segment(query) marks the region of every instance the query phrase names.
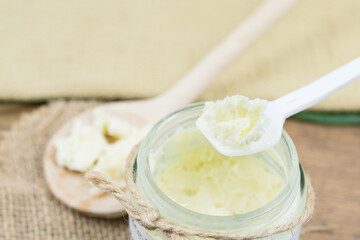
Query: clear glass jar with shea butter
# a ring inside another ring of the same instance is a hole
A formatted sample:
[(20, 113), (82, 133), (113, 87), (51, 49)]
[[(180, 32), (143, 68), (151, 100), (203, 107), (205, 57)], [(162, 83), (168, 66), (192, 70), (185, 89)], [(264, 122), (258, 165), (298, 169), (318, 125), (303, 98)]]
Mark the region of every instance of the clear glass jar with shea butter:
[[(159, 151), (163, 152), (164, 145), (174, 136), (180, 132), (189, 129), (194, 129), (196, 120), (202, 112), (203, 107), (203, 103), (190, 105), (167, 116), (157, 123), (148, 135), (144, 140), (139, 150), (133, 166), (136, 185), (141, 196), (146, 200), (148, 204), (159, 209), (160, 213), (167, 218), (181, 225), (204, 231), (215, 231), (227, 233), (245, 233), (257, 231), (289, 222), (301, 215), (303, 211), (306, 199), (306, 186), (304, 173), (298, 158), (295, 147), (292, 141), (285, 131), (279, 143), (270, 149), (256, 155), (256, 156), (265, 160), (269, 166), (281, 176), (283, 180), (282, 188), (276, 196), (269, 202), (258, 208), (241, 214), (226, 216), (218, 216), (205, 214), (194, 211), (187, 208), (178, 203), (162, 191), (157, 183), (155, 175), (159, 166), (159, 161), (156, 156)], [(131, 238), (135, 240), (140, 239), (168, 239), (162, 231), (158, 230), (150, 231), (143, 228), (130, 218), (130, 226)], [(300, 226), (290, 231), (268, 237), (263, 239), (281, 240), (298, 239), (300, 230)], [(195, 237), (189, 237), (189, 239), (200, 239)], [(198, 183), (194, 181), (194, 186)], [(208, 200), (204, 199), (204, 203)]]

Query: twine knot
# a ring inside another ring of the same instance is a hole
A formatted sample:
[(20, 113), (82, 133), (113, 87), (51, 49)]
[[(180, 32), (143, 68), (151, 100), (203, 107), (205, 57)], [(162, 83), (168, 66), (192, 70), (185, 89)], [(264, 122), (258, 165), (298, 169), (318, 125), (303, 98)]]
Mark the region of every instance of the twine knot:
[(146, 228), (150, 230), (153, 230), (157, 228), (156, 223), (160, 216), (159, 210), (154, 208), (149, 208), (147, 211), (141, 214), (141, 220), (143, 224), (142, 225)]

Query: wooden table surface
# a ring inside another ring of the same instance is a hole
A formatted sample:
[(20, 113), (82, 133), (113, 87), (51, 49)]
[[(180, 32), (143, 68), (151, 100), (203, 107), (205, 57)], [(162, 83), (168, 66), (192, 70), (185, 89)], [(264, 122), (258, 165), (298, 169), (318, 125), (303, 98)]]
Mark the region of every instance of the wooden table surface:
[[(302, 236), (302, 239), (317, 240), (360, 240), (360, 126), (326, 126), (293, 120), (287, 120), (285, 128), (293, 140), (296, 146), (300, 160), (306, 171), (311, 177), (316, 193), (316, 204), (315, 213), (311, 221), (307, 226), (328, 226), (333, 230), (329, 232), (311, 232)], [(0, 104), (0, 130), (4, 130), (9, 129), (11, 124), (17, 120), (22, 112), (28, 112), (40, 106), (36, 104)]]

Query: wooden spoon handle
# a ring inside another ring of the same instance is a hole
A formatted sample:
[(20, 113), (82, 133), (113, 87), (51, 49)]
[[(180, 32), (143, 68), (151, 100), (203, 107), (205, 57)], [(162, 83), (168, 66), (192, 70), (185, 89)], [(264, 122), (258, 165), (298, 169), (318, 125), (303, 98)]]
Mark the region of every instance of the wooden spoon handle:
[(153, 99), (158, 103), (163, 106), (163, 109), (168, 111), (176, 109), (197, 99), (200, 95), (223, 70), (231, 63), (235, 60), (237, 56), (241, 53), (258, 37), (278, 18), (288, 10), (297, 0), (267, 0), (250, 16), (237, 27), (228, 37), (205, 56), (201, 60), (198, 64), (194, 66), (192, 70), (183, 77), (177, 83), (164, 93)]

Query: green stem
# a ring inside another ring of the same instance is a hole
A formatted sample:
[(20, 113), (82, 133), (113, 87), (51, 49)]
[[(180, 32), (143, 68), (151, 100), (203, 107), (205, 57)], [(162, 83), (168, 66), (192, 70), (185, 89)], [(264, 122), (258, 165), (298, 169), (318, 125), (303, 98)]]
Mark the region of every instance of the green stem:
[(336, 112), (338, 113), (330, 112), (301, 112), (299, 113), (294, 115), (290, 118), (306, 121), (309, 121), (323, 124), (332, 125), (360, 125), (360, 112), (349, 113), (343, 112), (344, 113)]

